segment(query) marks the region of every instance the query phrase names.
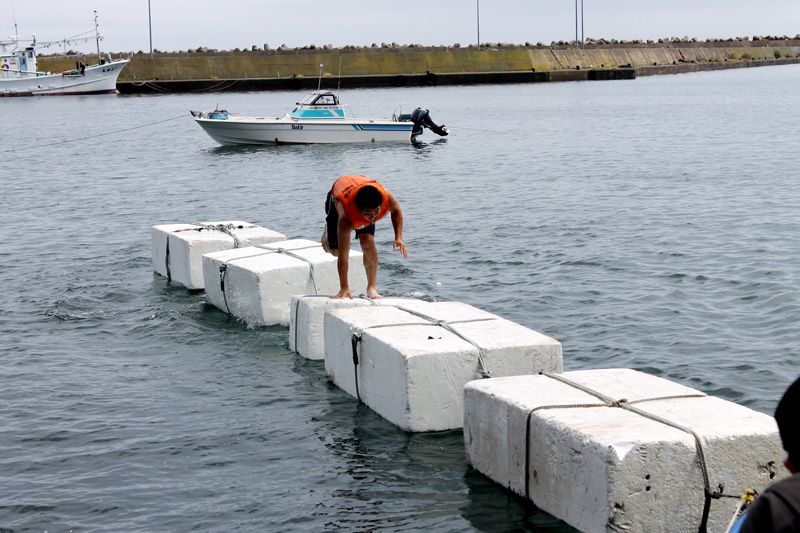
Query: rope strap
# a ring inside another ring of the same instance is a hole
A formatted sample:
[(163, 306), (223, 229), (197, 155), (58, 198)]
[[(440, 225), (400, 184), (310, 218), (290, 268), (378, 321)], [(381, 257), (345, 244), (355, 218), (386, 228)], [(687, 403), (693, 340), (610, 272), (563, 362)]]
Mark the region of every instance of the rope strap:
[(228, 269), (227, 268), (227, 263), (223, 263), (220, 267), (220, 287), (227, 313), (232, 314), (230, 310), (227, 298), (225, 287), (225, 281), (227, 274)]
[[(294, 331), (294, 341), (295, 351), (300, 351), (297, 350), (298, 344), (298, 332), (299, 328), (297, 322), (298, 322), (298, 318), (300, 302), (300, 298), (295, 298), (294, 314), (295, 318)], [(371, 303), (372, 306), (382, 306), (380, 300), (376, 300), (369, 297), (362, 293), (356, 298), (366, 300)], [(303, 297), (318, 297), (331, 298), (331, 296), (325, 295), (315, 294), (313, 295), (303, 295)], [(388, 305), (390, 307), (392, 306)]]
[[(298, 328), (299, 318), (299, 312), (300, 298), (295, 298), (294, 315), (295, 319), (293, 324), (294, 328), (294, 347), (295, 351), (299, 353), (298, 346), (298, 334), (299, 326)], [(315, 295), (303, 295), (303, 297), (318, 297), (331, 298), (326, 295), (313, 294)]]
[(167, 281), (171, 282), (170, 256), (169, 235), (172, 234), (187, 231), (219, 231), (225, 233), (233, 238), (235, 248), (239, 248), (241, 243), (233, 231), (237, 229), (254, 228), (259, 226), (252, 225), (246, 226), (242, 225), (226, 224), (208, 225), (197, 223), (188, 223), (196, 227), (190, 228), (185, 228), (172, 231), (168, 233), (166, 241), (165, 260), (165, 266)]
[(710, 488), (709, 476), (701, 439), (697, 433), (692, 429), (674, 422), (662, 417), (634, 407), (633, 404), (664, 400), (708, 397), (704, 393), (657, 397), (631, 401), (624, 398), (617, 400), (570, 380), (562, 375), (547, 373), (540, 374), (563, 383), (594, 396), (604, 403), (594, 403), (539, 406), (529, 411), (526, 420), (525, 477), (525, 497), (532, 501), (530, 494), (530, 480), (531, 426), (531, 420), (534, 413), (539, 410), (571, 408), (610, 407), (621, 408), (644, 417), (669, 426), (689, 434), (694, 438), (697, 456), (703, 479), (705, 502), (701, 521), (698, 531), (702, 533), (706, 533), (711, 499), (718, 499), (724, 496), (721, 492), (723, 488), (721, 484), (718, 491), (712, 492)]
[(479, 372), (482, 378), (490, 377), (491, 373), (486, 368), (483, 355), (483, 349), (475, 342), (456, 330), (451, 325), (456, 324), (496, 320), (496, 317), (477, 318), (446, 322), (429, 316), (422, 313), (399, 306), (385, 306), (388, 307), (393, 307), (424, 319), (428, 322), (413, 322), (393, 324), (374, 325), (366, 327), (354, 333), (351, 338), (351, 342), (355, 376), (356, 398), (362, 403), (359, 392), (358, 375), (358, 366), (359, 362), (358, 351), (358, 345), (362, 338), (363, 330), (372, 329), (412, 326), (429, 326), (442, 327), (475, 346), (478, 350)]
[(491, 373), (486, 366), (483, 348), (476, 342), (452, 327), (452, 324), (459, 324), (494, 320), (498, 317), (490, 317), (452, 321), (449, 322), (432, 317), (421, 312), (397, 305), (396, 308), (427, 321), (427, 323), (409, 323), (393, 324), (370, 326), (363, 329), (403, 326), (421, 325), (442, 327), (475, 347), (478, 353), (478, 371), (481, 378), (487, 378), (491, 377)]
[[(315, 295), (319, 295), (319, 292), (315, 278), (315, 267), (312, 261), (307, 258), (287, 250), (282, 247), (272, 248), (266, 245), (260, 245), (255, 247), (270, 251), (274, 253), (280, 253), (306, 262), (309, 266), (311, 279)], [(316, 248), (320, 247), (319, 243), (314, 245), (294, 249), (297, 250)]]
[(361, 333), (354, 333), (351, 338), (352, 353), (354, 366), (354, 381), (355, 385), (356, 397), (361, 404), (362, 402), (359, 391), (358, 368), (359, 361), (358, 352), (358, 344), (361, 339)]
[[(274, 253), (281, 253), (304, 261), (308, 263), (310, 267), (310, 274), (313, 287), (316, 295), (318, 295), (318, 291), (314, 273), (314, 265), (310, 260), (304, 257), (286, 250), (280, 247), (276, 248), (271, 248), (265, 245), (259, 245), (253, 247), (265, 250), (265, 251), (234, 258), (222, 263), (219, 268), (220, 274), (220, 289), (222, 293), (227, 312), (231, 314), (227, 300), (225, 282), (228, 270), (228, 265), (235, 261), (252, 258)], [(315, 244), (315, 245), (297, 248), (294, 250), (299, 250), (315, 248), (320, 246)]]
[(218, 231), (226, 234), (232, 237), (234, 241), (235, 248), (240, 247), (241, 243), (236, 235), (235, 236), (234, 230), (241, 229), (256, 228), (259, 226), (253, 225), (235, 225), (231, 223), (225, 224), (204, 224), (191, 222), (187, 224), (197, 227), (190, 228), (186, 228), (175, 230), (169, 233), (177, 233), (187, 231), (196, 231), (200, 232), (204, 231)]
[(167, 277), (167, 281), (171, 283), (171, 279), (170, 258), (169, 235), (167, 235), (166, 243), (165, 256), (165, 266)]
[(427, 326), (442, 327), (471, 344), (478, 350), (478, 359), (479, 367), (478, 372), (481, 378), (487, 378), (491, 377), (491, 373), (486, 367), (483, 349), (474, 341), (452, 327), (452, 324), (458, 324), (485, 321), (495, 320), (495, 318), (481, 318), (477, 319), (471, 319), (447, 322), (433, 319), (431, 322), (413, 322), (377, 325), (370, 326), (363, 328), (363, 330), (384, 328), (414, 326)]

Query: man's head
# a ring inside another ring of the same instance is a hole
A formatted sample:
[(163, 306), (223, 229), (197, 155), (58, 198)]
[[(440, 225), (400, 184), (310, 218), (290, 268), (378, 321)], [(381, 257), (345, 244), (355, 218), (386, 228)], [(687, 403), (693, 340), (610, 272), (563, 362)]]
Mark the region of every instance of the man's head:
[(800, 417), (797, 416), (800, 411), (800, 377), (785, 392), (776, 409), (775, 416), (779, 429), (784, 448), (788, 454), (788, 462), (787, 467), (793, 471), (800, 471)]
[(370, 185), (367, 185), (358, 190), (355, 199), (355, 204), (357, 208), (365, 218), (371, 222), (375, 220), (380, 213), (380, 208), (383, 202), (383, 196), (378, 189)]

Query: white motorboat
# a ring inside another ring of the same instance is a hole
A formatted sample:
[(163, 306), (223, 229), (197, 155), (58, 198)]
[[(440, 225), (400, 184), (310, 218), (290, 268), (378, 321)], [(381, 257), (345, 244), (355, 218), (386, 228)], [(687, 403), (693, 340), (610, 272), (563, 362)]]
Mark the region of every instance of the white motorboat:
[(396, 113), (389, 119), (367, 119), (355, 118), (348, 106), (342, 105), (334, 92), (317, 90), (297, 105), (291, 112), (279, 117), (253, 117), (218, 109), (206, 112), (190, 111), (196, 121), (211, 138), (223, 145), (267, 144), (366, 143), (393, 142), (412, 142), (427, 128), (442, 136), (447, 136), (448, 130), (443, 126), (438, 126), (431, 121), (427, 110), (420, 108), (407, 115)]
[(97, 39), (99, 64), (89, 66), (78, 60), (74, 70), (59, 73), (41, 72), (37, 70), (37, 61), (36, 52), (37, 48), (44, 48), (57, 44), (64, 44), (90, 40), (90, 38), (82, 38), (37, 44), (35, 37), (28, 46), (21, 46), (18, 37), (12, 37), (10, 41), (0, 41), (0, 96), (24, 96), (117, 93), (116, 81), (125, 66), (129, 63), (129, 59), (112, 60), (109, 55), (107, 60), (100, 58), (99, 41), (103, 38), (96, 33), (97, 27), (95, 14), (95, 39)]

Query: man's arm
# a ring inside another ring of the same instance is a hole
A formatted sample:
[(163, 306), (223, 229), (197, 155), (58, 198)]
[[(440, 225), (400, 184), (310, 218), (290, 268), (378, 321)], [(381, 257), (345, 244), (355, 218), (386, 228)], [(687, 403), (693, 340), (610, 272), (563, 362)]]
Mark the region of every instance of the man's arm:
[[(353, 225), (350, 221), (344, 214), (343, 209), (340, 209), (337, 230), (339, 243), (337, 261), (337, 267), (340, 284), (340, 292), (333, 298), (343, 298), (347, 297), (352, 298), (348, 278), (350, 241)], [(341, 208), (337, 201), (337, 209)]]
[(387, 192), (388, 196), (388, 209), (391, 215), (391, 221), (393, 226), (395, 237), (393, 247), (393, 251), (400, 250), (405, 259), (407, 256), (406, 246), (402, 240), (403, 220), (403, 215), (399, 204), (392, 194)]

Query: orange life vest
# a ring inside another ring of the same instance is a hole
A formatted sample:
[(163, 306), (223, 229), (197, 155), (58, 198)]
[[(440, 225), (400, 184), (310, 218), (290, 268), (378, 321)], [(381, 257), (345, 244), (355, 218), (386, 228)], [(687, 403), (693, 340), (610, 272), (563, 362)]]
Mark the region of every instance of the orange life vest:
[(383, 200), (380, 206), (379, 214), (374, 221), (376, 221), (384, 217), (388, 211), (388, 193), (378, 181), (361, 175), (348, 175), (338, 178), (334, 183), (331, 192), (336, 199), (343, 206), (345, 214), (356, 229), (373, 223), (363, 217), (355, 202), (355, 198), (359, 190), (365, 186), (370, 186), (374, 187), (381, 193)]

